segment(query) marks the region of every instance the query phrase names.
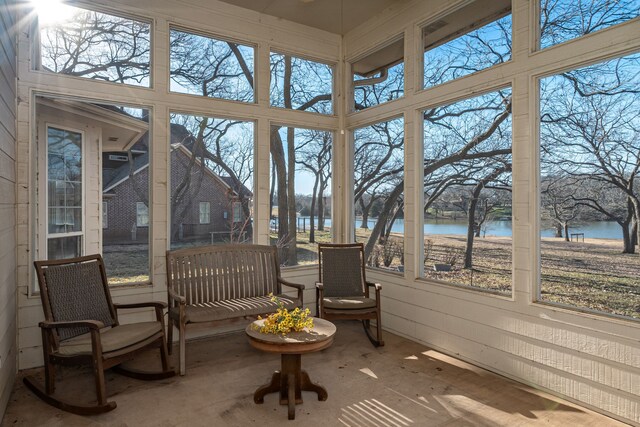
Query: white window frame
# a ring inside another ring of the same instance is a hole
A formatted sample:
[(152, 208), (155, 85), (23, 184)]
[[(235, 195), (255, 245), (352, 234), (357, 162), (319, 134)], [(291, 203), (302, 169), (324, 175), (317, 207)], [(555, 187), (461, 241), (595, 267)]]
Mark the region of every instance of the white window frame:
[[(44, 133), (42, 140), (43, 144), (43, 148), (39, 157), (39, 169), (43, 180), (38, 180), (36, 190), (39, 194), (40, 206), (38, 210), (37, 221), (40, 232), (40, 237), (38, 242), (39, 258), (43, 259), (48, 258), (48, 243), (50, 239), (67, 237), (82, 236), (80, 255), (84, 255), (86, 243), (86, 187), (85, 183), (86, 179), (86, 135), (84, 131), (71, 127), (49, 122), (45, 122), (43, 127)], [(83, 211), (82, 218), (81, 231), (70, 232), (66, 233), (49, 233), (49, 216), (48, 209), (49, 205), (48, 188), (48, 180), (49, 176), (48, 163), (48, 137), (50, 128), (76, 133), (81, 135), (81, 152), (82, 158), (81, 162), (82, 184), (81, 182), (82, 207)]]
[(232, 219), (233, 223), (237, 223), (242, 221), (242, 209), (241, 202), (235, 200), (232, 204)]
[[(211, 215), (210, 202), (206, 201), (204, 202), (199, 202), (199, 224), (210, 224), (211, 222)], [(204, 210), (203, 212), (203, 208), (205, 208)]]
[(103, 200), (101, 209), (102, 213), (102, 229), (108, 229), (108, 202)]
[[(136, 202), (136, 226), (139, 227), (148, 227), (149, 225), (149, 209), (147, 205), (143, 202)], [(146, 217), (146, 223), (142, 223), (141, 221), (141, 217)], [(143, 212), (140, 212), (142, 208)]]

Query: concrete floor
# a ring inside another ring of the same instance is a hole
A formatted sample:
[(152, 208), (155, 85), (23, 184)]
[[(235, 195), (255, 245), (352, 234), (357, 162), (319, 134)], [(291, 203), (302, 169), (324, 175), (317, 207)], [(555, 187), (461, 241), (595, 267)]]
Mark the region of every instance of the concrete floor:
[[(338, 330), (333, 346), (321, 352), (303, 356), (302, 363), (312, 380), (325, 386), (330, 397), (321, 403), (313, 393), (303, 392), (304, 403), (296, 407), (296, 419), (288, 422), (286, 406), (278, 405), (276, 394), (266, 395), (264, 404), (254, 404), (252, 396), (255, 389), (268, 381), (280, 362), (278, 355), (262, 353), (250, 347), (243, 332), (187, 343), (187, 375), (157, 382), (142, 382), (107, 372), (107, 391), (109, 399), (117, 402), (118, 408), (106, 414), (89, 417), (73, 415), (46, 405), (27, 390), (18, 378), (1, 426), (239, 426), (278, 426), (282, 425), (376, 427), (443, 426), (513, 426), (534, 425), (557, 426), (622, 426), (619, 422), (436, 352), (424, 346), (388, 333), (383, 336), (387, 346), (375, 349), (368, 341), (358, 322), (336, 322)], [(57, 393), (88, 402), (95, 397), (90, 375), (84, 368), (66, 368), (60, 373)], [(159, 366), (158, 356), (151, 354), (136, 361), (149, 367)], [(35, 370), (37, 377), (42, 378), (41, 370)]]

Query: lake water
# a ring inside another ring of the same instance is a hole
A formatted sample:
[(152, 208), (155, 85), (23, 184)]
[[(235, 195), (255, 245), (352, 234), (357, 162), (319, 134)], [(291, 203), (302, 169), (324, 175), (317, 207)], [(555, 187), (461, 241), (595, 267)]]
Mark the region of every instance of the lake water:
[[(616, 222), (598, 221), (596, 222), (586, 222), (578, 224), (574, 227), (570, 227), (569, 233), (584, 233), (586, 238), (595, 238), (622, 239), (622, 229)], [(467, 231), (467, 224), (463, 221), (439, 220), (430, 220), (424, 224), (424, 234), (451, 234), (466, 235)], [(486, 236), (512, 236), (512, 221), (494, 221), (486, 225)], [(392, 232), (404, 233), (404, 220), (398, 219), (392, 228)], [(555, 232), (553, 229), (544, 229), (541, 234), (544, 237), (553, 237)], [(375, 219), (369, 219), (368, 225), (371, 230), (375, 225)], [(309, 227), (309, 217), (300, 217), (300, 227), (302, 227), (302, 218), (306, 218), (306, 227)], [(354, 222), (356, 228), (360, 227), (362, 221), (358, 219)], [(331, 219), (327, 219), (324, 224), (328, 227), (331, 227)]]

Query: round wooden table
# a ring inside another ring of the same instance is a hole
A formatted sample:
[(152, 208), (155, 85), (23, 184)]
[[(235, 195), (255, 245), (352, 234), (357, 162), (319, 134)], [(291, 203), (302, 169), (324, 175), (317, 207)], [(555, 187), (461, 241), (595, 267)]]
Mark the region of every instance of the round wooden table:
[(313, 329), (299, 332), (293, 332), (285, 335), (261, 333), (253, 328), (262, 324), (265, 320), (257, 320), (248, 326), (245, 331), (251, 345), (262, 351), (281, 354), (281, 371), (275, 371), (270, 382), (258, 388), (254, 394), (254, 403), (259, 404), (264, 403), (264, 396), (269, 393), (280, 392), (280, 405), (288, 405), (288, 419), (295, 419), (295, 405), (303, 403), (301, 391), (312, 391), (318, 393), (318, 400), (323, 401), (327, 399), (328, 394), (325, 388), (317, 384), (312, 383), (307, 372), (301, 369), (301, 355), (322, 350), (332, 345), (336, 329), (335, 325), (328, 321), (318, 318), (313, 318)]

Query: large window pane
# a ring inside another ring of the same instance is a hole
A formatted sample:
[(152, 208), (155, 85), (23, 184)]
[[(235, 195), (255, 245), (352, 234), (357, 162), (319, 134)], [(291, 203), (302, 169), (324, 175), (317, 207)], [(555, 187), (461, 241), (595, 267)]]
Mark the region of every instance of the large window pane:
[(511, 90), (505, 89), (424, 111), (424, 273), (427, 278), (504, 293), (511, 293), (512, 219)]
[[(251, 243), (253, 239), (253, 208), (254, 126), (253, 122), (197, 116), (175, 113), (171, 115), (171, 231), (170, 240), (172, 249), (190, 246), (224, 243)], [(240, 212), (234, 215), (235, 205)]]
[(280, 248), (280, 262), (286, 266), (315, 263), (317, 259), (317, 243), (330, 242), (330, 223), (331, 177), (332, 132), (289, 127), (271, 126), (271, 188), (270, 192), (271, 242)]
[(150, 25), (147, 23), (99, 12), (92, 11), (55, 2), (39, 2), (36, 10), (40, 26), (40, 60), (42, 69), (53, 72), (98, 80), (150, 87)]
[(426, 88), (465, 76), (511, 59), (511, 41), (512, 37), (511, 8), (511, 0), (478, 0), (436, 22), (431, 23), (422, 29), (422, 36), (424, 52), (424, 87)]
[(354, 110), (358, 111), (403, 97), (404, 93), (404, 38), (400, 38), (392, 43), (359, 60), (352, 63), (353, 76)]
[(541, 279), (540, 300), (548, 302), (640, 319), (640, 291), (638, 245), (640, 234), (640, 189), (638, 175), (640, 164), (640, 53), (551, 76), (540, 80), (540, 99)]
[(404, 123), (402, 117), (354, 130), (354, 187), (355, 241), (365, 242), (365, 253), (368, 265), (398, 272), (403, 272), (404, 224)]
[(640, 16), (640, 0), (540, 0), (540, 47), (544, 48), (595, 32)]
[(237, 101), (254, 102), (254, 48), (233, 42), (220, 40), (173, 29), (170, 32), (170, 63), (171, 91)]
[[(149, 280), (149, 146), (149, 113), (146, 109), (86, 102), (72, 99), (61, 99), (36, 96), (36, 112), (37, 144), (47, 141), (46, 150), (38, 150), (38, 173), (48, 179), (37, 181), (38, 205), (37, 213), (38, 231), (38, 257), (53, 259), (102, 252), (110, 284), (116, 284), (145, 282)], [(38, 137), (43, 134), (47, 136), (44, 141)]]
[(329, 65), (283, 54), (271, 53), (270, 59), (271, 77), (270, 97), (272, 106), (308, 111), (324, 114), (333, 114), (332, 92), (333, 88), (333, 69)]
[[(102, 236), (102, 249), (110, 284), (121, 284), (145, 282), (149, 280), (150, 207), (149, 200), (150, 147), (152, 143), (149, 138), (148, 125), (149, 111), (141, 108), (117, 107), (105, 107), (120, 114), (119, 120), (122, 126), (128, 125), (137, 129), (136, 133), (124, 139), (121, 133), (118, 138), (103, 135), (103, 148), (102, 163), (103, 189), (102, 193), (103, 213), (109, 221), (103, 221)], [(104, 128), (106, 132), (123, 132), (116, 126), (112, 128)]]

